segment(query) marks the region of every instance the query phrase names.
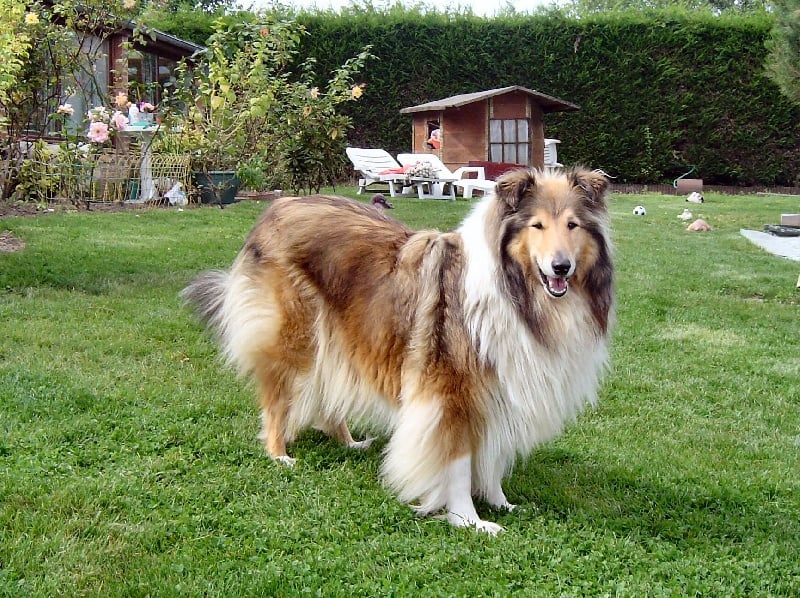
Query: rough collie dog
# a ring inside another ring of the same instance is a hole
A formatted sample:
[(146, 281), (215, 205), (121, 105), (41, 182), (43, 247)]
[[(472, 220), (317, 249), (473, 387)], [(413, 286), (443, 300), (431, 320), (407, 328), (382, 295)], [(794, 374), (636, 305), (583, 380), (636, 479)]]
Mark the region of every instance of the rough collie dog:
[(442, 511), (450, 523), (495, 533), (502, 527), (480, 519), (472, 500), (476, 495), (495, 507), (513, 509), (500, 485), (516, 458), (558, 434), (594, 398), (607, 358), (607, 341), (613, 314), (613, 271), (606, 210), (607, 179), (601, 172), (579, 169), (554, 175), (521, 168), (498, 179), (496, 191), (480, 201), (460, 227), (451, 232), (413, 231), (373, 207), (339, 197), (326, 195), (278, 198), (261, 217), (229, 271), (203, 273), (182, 294), (215, 333), (228, 360), (257, 383), (262, 419), (261, 438), (271, 458), (292, 465), (286, 447), (303, 428), (315, 427), (353, 448), (366, 446), (352, 439), (346, 419), (381, 422), (390, 435), (381, 472), (388, 487), (423, 514)]

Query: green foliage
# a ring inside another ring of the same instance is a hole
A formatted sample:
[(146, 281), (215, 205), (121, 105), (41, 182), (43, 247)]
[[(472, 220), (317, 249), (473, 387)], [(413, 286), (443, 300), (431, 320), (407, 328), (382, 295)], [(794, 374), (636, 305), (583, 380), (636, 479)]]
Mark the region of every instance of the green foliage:
[(769, 5), (768, 0), (572, 0), (563, 5), (566, 10), (578, 15), (587, 15), (612, 12), (639, 11), (681, 8), (685, 9), (713, 11), (717, 13), (725, 11), (744, 13), (766, 9)]
[(191, 4), (179, 4), (174, 10), (166, 11), (152, 4), (141, 14), (137, 16), (137, 22), (200, 45), (205, 45), (208, 38), (213, 32), (213, 25), (214, 21), (224, 16), (224, 11), (209, 12), (195, 9)]
[(303, 55), (316, 57), (323, 72), (368, 41), (378, 59), (364, 72), (365, 100), (347, 107), (346, 114), (353, 118), (354, 128), (348, 139), (354, 145), (385, 148), (393, 153), (409, 150), (411, 133), (410, 117), (398, 114), (401, 108), (453, 95), (510, 85), (523, 85), (578, 104), (582, 109), (576, 113), (545, 115), (545, 136), (561, 139), (560, 161), (599, 167), (616, 176), (618, 182), (669, 182), (696, 164), (699, 176), (710, 184), (793, 184), (800, 169), (800, 110), (787, 101), (764, 73), (765, 41), (772, 26), (772, 17), (762, 12), (721, 14), (675, 8), (667, 10), (589, 15), (577, 19), (556, 11), (537, 15), (505, 15), (497, 19), (429, 13), (348, 11), (339, 15), (302, 14), (298, 18), (311, 32), (303, 41)]
[(767, 46), (770, 52), (767, 65), (769, 77), (776, 83), (786, 97), (795, 104), (800, 104), (800, 0), (774, 0), (775, 22), (770, 38), (767, 42)]
[(17, 184), (13, 195), (21, 201), (33, 201), (44, 207), (52, 200), (56, 198), (65, 202), (72, 202), (77, 205), (81, 199), (90, 196), (94, 169), (96, 165), (98, 153), (86, 153), (73, 143), (61, 143), (53, 151), (42, 139), (34, 143), (29, 158), (20, 165)]
[[(25, 63), (29, 58), (31, 46), (31, 34), (37, 23), (38, 17), (35, 13), (26, 13), (26, 3), (15, 0), (0, 0), (0, 137), (9, 130), (14, 114), (12, 107), (17, 98), (20, 85), (20, 78), (24, 71)], [(19, 163), (19, 153), (12, 150), (8, 141), (0, 141), (0, 199), (6, 197), (10, 192)]]
[[(324, 87), (314, 85), (313, 61), (297, 62), (298, 46), (305, 33), (304, 28), (293, 21), (265, 16), (250, 20), (217, 20), (205, 50), (194, 57), (191, 74), (192, 84), (179, 85), (173, 91), (172, 97), (162, 104), (177, 135), (188, 135), (192, 140), (194, 166), (198, 170), (238, 170), (246, 187), (257, 188), (263, 185), (283, 188), (317, 190), (324, 184), (329, 184), (339, 176), (344, 156), (345, 136), (351, 120), (338, 112), (339, 105), (360, 98), (361, 88), (353, 83), (352, 78), (364, 65), (370, 54), (364, 49), (332, 69), (332, 76)], [(184, 63), (184, 75), (178, 78), (186, 82), (190, 80)]]
[[(34, 598), (56, 596), (543, 596), (800, 596), (800, 492), (798, 487), (800, 410), (797, 263), (771, 256), (742, 238), (739, 229), (758, 227), (797, 207), (796, 198), (711, 195), (692, 211), (715, 226), (711, 233), (689, 233), (676, 217), (686, 205), (681, 196), (612, 196), (610, 206), (618, 275), (618, 322), (612, 345), (612, 365), (597, 408), (583, 416), (567, 433), (517, 464), (505, 484), (506, 495), (521, 508), (509, 514), (478, 509), (508, 529), (493, 539), (416, 516), (379, 485), (381, 442), (366, 452), (349, 451), (318, 433), (305, 433), (291, 449), (299, 464), (290, 470), (270, 462), (257, 439), (259, 420), (252, 388), (223, 366), (215, 346), (179, 302), (177, 291), (200, 270), (229, 266), (264, 205), (243, 201), (223, 209), (147, 210), (115, 214), (85, 212), (0, 220), (0, 231), (10, 229), (28, 245), (22, 252), (0, 255), (0, 595)], [(414, 227), (454, 227), (475, 204), (401, 199), (392, 214)], [(637, 203), (648, 207), (645, 219), (630, 215)]]
[[(15, 0), (0, 0), (0, 105), (7, 105), (10, 99), (10, 95), (18, 85), (18, 78), (28, 57), (31, 43), (30, 33), (25, 29), (35, 26), (38, 17), (31, 13), (26, 22), (25, 3)], [(0, 119), (6, 119), (6, 115), (0, 112)]]

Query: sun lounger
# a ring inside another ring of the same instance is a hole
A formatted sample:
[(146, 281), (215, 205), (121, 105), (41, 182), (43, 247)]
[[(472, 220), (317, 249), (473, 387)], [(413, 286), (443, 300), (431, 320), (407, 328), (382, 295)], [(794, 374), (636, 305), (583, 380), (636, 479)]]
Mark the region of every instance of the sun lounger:
[(360, 194), (372, 185), (380, 184), (382, 189), (384, 185), (388, 185), (389, 194), (393, 197), (402, 194), (403, 187), (406, 186), (406, 176), (401, 165), (387, 152), (381, 149), (346, 147), (346, 153), (352, 164), (355, 171), (360, 174), (357, 193)]

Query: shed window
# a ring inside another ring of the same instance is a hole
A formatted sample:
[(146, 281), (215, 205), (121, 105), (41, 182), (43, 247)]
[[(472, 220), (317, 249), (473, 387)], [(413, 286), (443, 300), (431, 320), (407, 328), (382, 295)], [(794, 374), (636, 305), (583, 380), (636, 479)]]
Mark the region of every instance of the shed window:
[(528, 119), (489, 119), (489, 135), (490, 161), (495, 162), (530, 164), (530, 128)]

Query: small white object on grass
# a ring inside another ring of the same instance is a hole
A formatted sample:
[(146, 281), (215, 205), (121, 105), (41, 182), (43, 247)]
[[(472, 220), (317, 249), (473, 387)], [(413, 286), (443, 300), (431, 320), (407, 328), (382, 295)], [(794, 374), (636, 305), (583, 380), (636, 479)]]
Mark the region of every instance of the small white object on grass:
[(698, 192), (694, 191), (687, 196), (686, 201), (692, 203), (704, 203), (704, 199), (702, 195)]

